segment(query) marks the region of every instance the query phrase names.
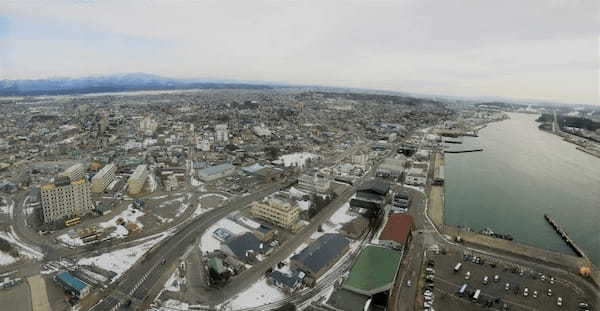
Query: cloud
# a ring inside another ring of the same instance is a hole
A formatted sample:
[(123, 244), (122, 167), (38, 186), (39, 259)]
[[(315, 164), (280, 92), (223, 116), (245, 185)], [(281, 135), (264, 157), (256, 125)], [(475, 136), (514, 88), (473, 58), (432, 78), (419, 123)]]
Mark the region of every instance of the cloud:
[(577, 103), (598, 103), (598, 29), (598, 2), (585, 0), (491, 1), (451, 0), (369, 1), (348, 0), (296, 1), (139, 0), (70, 1), (19, 0), (3, 2), (0, 6), (0, 26), (0, 74), (4, 77), (32, 77), (58, 75), (80, 75), (130, 71), (155, 73), (177, 77), (216, 77), (358, 87), (457, 95), (496, 95), (546, 99)]

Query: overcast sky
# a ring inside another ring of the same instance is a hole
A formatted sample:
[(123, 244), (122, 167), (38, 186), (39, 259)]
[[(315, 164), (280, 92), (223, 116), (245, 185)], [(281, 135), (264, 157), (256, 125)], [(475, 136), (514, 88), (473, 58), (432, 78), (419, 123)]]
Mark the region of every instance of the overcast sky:
[(152, 73), (172, 77), (203, 77), (341, 86), (460, 96), (496, 96), (550, 100), (570, 103), (599, 104), (599, 53), (600, 9), (598, 0), (406, 0), (387, 1), (367, 0), (264, 1), (254, 0), (139, 0), (66, 1), (60, 0), (0, 0), (0, 79), (78, 76), (136, 72)]

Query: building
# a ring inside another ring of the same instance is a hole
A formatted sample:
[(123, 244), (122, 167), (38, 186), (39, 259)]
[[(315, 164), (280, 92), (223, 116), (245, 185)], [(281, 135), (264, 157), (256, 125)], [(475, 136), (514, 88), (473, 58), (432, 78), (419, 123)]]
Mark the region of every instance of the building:
[(229, 141), (229, 137), (227, 124), (219, 124), (215, 126), (215, 141), (218, 142), (227, 142)]
[(149, 116), (145, 116), (140, 122), (139, 126), (140, 130), (141, 131), (148, 135), (152, 135), (156, 130), (158, 127), (158, 122), (154, 120)]
[(84, 215), (93, 210), (94, 207), (92, 202), (90, 185), (85, 179), (81, 179), (73, 181), (67, 176), (59, 176), (55, 178), (54, 183), (41, 186), (41, 193), (42, 215), (44, 223), (51, 223), (60, 220)]
[(330, 181), (324, 176), (317, 173), (311, 174), (302, 174), (298, 179), (298, 188), (313, 193), (323, 194), (328, 192), (330, 188)]
[(348, 252), (349, 248), (349, 241), (343, 235), (339, 234), (328, 233), (323, 235), (306, 247), (299, 253), (291, 257), (291, 266), (295, 269), (303, 271), (312, 278), (316, 280), (334, 265), (342, 256)]
[(267, 255), (271, 250), (271, 246), (267, 243), (265, 243), (259, 239), (254, 234), (247, 232), (243, 234), (232, 238), (221, 244), (221, 250), (226, 254), (244, 262), (249, 263), (254, 262), (258, 255)]
[(412, 229), (413, 222), (411, 216), (405, 213), (395, 213), (390, 215), (378, 239), (380, 245), (391, 248), (399, 250), (403, 250), (405, 246), (410, 238)]
[(251, 208), (251, 214), (255, 217), (260, 218), (280, 227), (291, 230), (295, 230), (298, 229), (298, 221), (300, 214), (300, 209), (295, 201), (290, 202), (277, 198), (271, 198), (264, 202), (255, 202)]
[(410, 199), (409, 195), (407, 191), (401, 191), (397, 193), (396, 193), (393, 198), (391, 204), (391, 210), (395, 212), (407, 212), (410, 204)]
[(378, 215), (380, 211), (384, 206), (388, 199), (388, 195), (390, 187), (390, 184), (380, 179), (373, 179), (366, 182), (360, 186), (356, 193), (356, 197), (350, 201), (350, 212), (361, 214), (368, 216)]
[(406, 180), (405, 183), (410, 185), (421, 186), (426, 184), (427, 177), (424, 170), (421, 168), (414, 167), (410, 169), (409, 169), (406, 176)]
[(198, 178), (202, 181), (207, 182), (212, 181), (231, 175), (236, 172), (236, 167), (229, 163), (226, 163), (214, 166), (203, 169), (197, 171)]
[(92, 179), (92, 183), (91, 190), (95, 193), (99, 193), (103, 191), (115, 180), (116, 166), (112, 163), (102, 168)]
[(405, 167), (406, 160), (404, 156), (400, 156), (396, 158), (389, 158), (385, 159), (383, 163), (377, 168), (376, 175), (382, 177), (388, 177), (397, 178), (401, 176), (404, 170), (404, 165)]
[(61, 176), (65, 176), (69, 177), (71, 181), (76, 181), (84, 178), (85, 176), (85, 169), (83, 165), (84, 164), (78, 163), (68, 168), (63, 172), (58, 175)]
[(401, 253), (391, 249), (379, 246), (369, 245), (362, 250), (354, 263), (348, 276), (342, 284), (342, 288), (361, 295), (372, 296), (384, 292), (389, 291), (393, 284), (401, 258)]
[(67, 272), (62, 272), (57, 274), (54, 278), (56, 282), (60, 284), (65, 290), (75, 294), (73, 295), (80, 299), (83, 298), (89, 294), (91, 287), (86, 283)]
[(444, 167), (445, 166), (441, 165), (436, 169), (435, 168), (433, 180), (432, 184), (435, 185), (443, 185), (445, 181), (444, 172)]
[(141, 192), (144, 185), (148, 176), (148, 170), (146, 165), (138, 165), (133, 174), (129, 177), (128, 182), (128, 193), (131, 194), (138, 194)]

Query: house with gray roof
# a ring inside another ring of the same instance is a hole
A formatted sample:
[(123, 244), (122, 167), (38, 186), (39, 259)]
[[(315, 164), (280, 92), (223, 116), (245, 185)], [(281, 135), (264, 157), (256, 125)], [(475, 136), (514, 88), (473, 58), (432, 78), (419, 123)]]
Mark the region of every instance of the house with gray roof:
[(340, 234), (326, 233), (313, 242), (299, 253), (295, 255), (291, 258), (291, 266), (295, 269), (303, 271), (316, 280), (325, 272), (333, 266), (349, 249), (349, 240)]
[(260, 240), (253, 234), (247, 231), (246, 233), (232, 238), (221, 244), (221, 250), (226, 254), (235, 257), (244, 262), (251, 263), (255, 261), (258, 254), (267, 255), (272, 250), (270, 245)]

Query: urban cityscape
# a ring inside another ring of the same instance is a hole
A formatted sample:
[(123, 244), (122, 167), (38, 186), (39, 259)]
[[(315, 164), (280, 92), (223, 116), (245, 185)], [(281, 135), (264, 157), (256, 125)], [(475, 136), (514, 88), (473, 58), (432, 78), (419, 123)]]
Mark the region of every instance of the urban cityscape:
[[(594, 85), (586, 89), (591, 68), (589, 55), (564, 53), (564, 47), (581, 49), (584, 29), (599, 18), (587, 4), (532, 5), (515, 2), (489, 7), (471, 3), (458, 5), (412, 1), (365, 3), (327, 1), (314, 7), (299, 2), (222, 4), (184, 0), (177, 3), (147, 2), (58, 1), (54, 4), (1, 4), (0, 38), (0, 78), (0, 311), (187, 311), (414, 311), (418, 310), (581, 311), (600, 310), (600, 108), (597, 72)], [(520, 11), (509, 26), (475, 26), (445, 20), (456, 8), (460, 18), (498, 23), (497, 13)], [(46, 50), (28, 44), (52, 42)], [(531, 48), (549, 47), (531, 55)], [(511, 64), (511, 52), (521, 56)]]

